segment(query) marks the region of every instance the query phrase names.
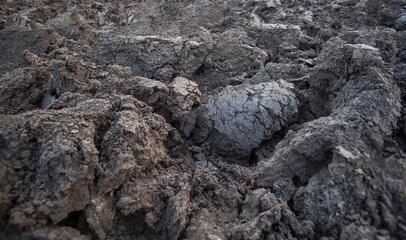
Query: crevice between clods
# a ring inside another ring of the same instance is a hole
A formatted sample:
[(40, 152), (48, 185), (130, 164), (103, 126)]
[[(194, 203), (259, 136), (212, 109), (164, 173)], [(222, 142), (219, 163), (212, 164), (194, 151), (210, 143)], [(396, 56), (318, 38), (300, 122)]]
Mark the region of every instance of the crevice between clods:
[[(100, 163), (102, 160), (103, 147), (102, 146), (104, 138), (104, 137), (107, 132), (111, 127), (111, 124), (114, 119), (114, 114), (108, 114), (110, 115), (106, 117), (104, 121), (103, 121), (97, 126), (94, 139), (94, 145), (98, 152), (98, 162)], [(93, 179), (94, 185), (96, 188), (100, 177), (100, 174), (96, 168), (95, 174)]]
[(66, 218), (57, 224), (62, 227), (63, 226), (70, 227), (78, 230), (81, 234), (86, 235), (92, 235), (92, 232), (88, 224), (84, 210), (80, 210), (82, 211), (74, 211), (70, 213), (69, 214), (67, 218)]

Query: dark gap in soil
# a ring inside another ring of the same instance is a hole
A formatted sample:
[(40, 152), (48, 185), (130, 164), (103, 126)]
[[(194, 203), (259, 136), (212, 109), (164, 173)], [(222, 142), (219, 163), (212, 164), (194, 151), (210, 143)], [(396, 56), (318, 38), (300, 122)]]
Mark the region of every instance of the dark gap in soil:
[(89, 226), (86, 220), (86, 218), (84, 210), (80, 210), (82, 211), (74, 211), (69, 214), (67, 218), (58, 223), (59, 226), (66, 226), (71, 227), (80, 231), (81, 233), (82, 234), (87, 235), (91, 233), (90, 227)]
[(287, 203), (291, 211), (297, 216), (299, 216), (300, 212), (296, 211), (296, 209), (294, 207), (294, 202), (293, 197), (287, 201)]
[(277, 233), (281, 233), (280, 228), (278, 223), (276, 223), (272, 225), (272, 228), (273, 232)]
[(255, 164), (264, 159), (269, 158), (272, 156), (274, 151), (277, 144), (284, 139), (290, 127), (286, 127), (282, 129), (281, 130), (274, 133), (271, 139), (263, 141), (258, 148), (253, 151), (253, 155), (254, 154), (256, 158), (256, 162)]
[(203, 64), (195, 71), (194, 75), (201, 76), (203, 76), (205, 71), (204, 64)]
[(171, 121), (170, 123), (174, 128), (179, 130), (181, 125), (180, 121), (178, 120), (173, 120), (175, 121)]
[(249, 162), (248, 162), (250, 166), (256, 166), (256, 165), (258, 162), (258, 157), (255, 153), (255, 151), (252, 151), (249, 159)]
[(301, 181), (299, 176), (295, 175), (292, 180), (294, 184), (296, 187), (300, 187), (301, 185)]
[[(94, 141), (95, 148), (97, 149), (98, 153), (98, 161), (101, 162), (102, 160), (102, 145), (103, 139), (106, 133), (111, 127), (111, 122), (113, 117), (111, 116), (102, 123), (104, 124), (99, 125), (97, 129), (96, 130)], [(97, 170), (96, 169), (95, 175), (93, 181), (94, 184), (97, 188), (97, 184), (100, 176)]]
[(401, 121), (399, 121), (399, 123), (400, 127), (398, 129), (395, 134), (394, 140), (397, 142), (399, 147), (400, 147), (403, 152), (406, 152), (406, 128), (405, 130), (406, 124), (406, 118), (405, 115)]
[(198, 109), (198, 108), (200, 105), (201, 104), (195, 103), (192, 105), (192, 111)]
[(59, 225), (62, 226), (68, 226), (74, 228), (78, 228), (80, 215), (84, 212), (79, 211), (75, 211), (70, 213), (69, 213), (68, 217), (60, 222)]
[[(402, 150), (402, 151), (406, 152), (406, 70), (405, 70), (401, 67), (400, 67), (396, 69), (394, 76), (394, 81), (401, 91), (401, 101), (403, 108), (402, 117), (399, 119), (397, 129), (394, 133), (394, 138), (395, 140), (399, 145)], [(406, 56), (406, 54), (403, 55)]]
[(0, 134), (0, 153), (2, 157), (2, 159), (6, 159), (6, 155), (5, 151), (7, 148), (6, 139), (2, 136)]
[(111, 120), (113, 119), (106, 119), (106, 121), (104, 121), (104, 124), (102, 124), (97, 128), (94, 141), (95, 146), (99, 153), (99, 159), (100, 161), (100, 157), (102, 150), (102, 146), (103, 139), (107, 131), (110, 129), (111, 125)]

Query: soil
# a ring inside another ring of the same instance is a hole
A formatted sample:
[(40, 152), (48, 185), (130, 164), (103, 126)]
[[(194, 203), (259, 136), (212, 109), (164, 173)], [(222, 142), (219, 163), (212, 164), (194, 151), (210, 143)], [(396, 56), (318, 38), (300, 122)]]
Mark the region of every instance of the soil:
[(3, 0), (0, 6), (0, 239), (59, 239), (146, 239), (250, 239), (254, 240), (277, 239), (406, 239), (406, 0), (198, 0), (165, 1), (161, 0), (113, 1), (72, 0), (68, 1), (30, 0)]

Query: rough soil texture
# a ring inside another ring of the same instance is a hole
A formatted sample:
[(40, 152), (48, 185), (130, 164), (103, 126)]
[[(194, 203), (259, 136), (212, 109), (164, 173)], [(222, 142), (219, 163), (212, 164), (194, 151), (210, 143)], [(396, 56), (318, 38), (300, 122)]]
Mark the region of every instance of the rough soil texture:
[(92, 239), (195, 239), (199, 240), (242, 239), (262, 240), (281, 239), (406, 239), (406, 0), (180, 0), (96, 1), (2, 0), (0, 8), (0, 239), (39, 239), (43, 240)]

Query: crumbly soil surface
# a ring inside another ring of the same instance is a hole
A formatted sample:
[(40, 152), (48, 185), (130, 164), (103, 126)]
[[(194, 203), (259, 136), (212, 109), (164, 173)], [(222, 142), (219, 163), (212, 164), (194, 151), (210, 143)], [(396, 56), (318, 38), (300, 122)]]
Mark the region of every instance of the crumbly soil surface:
[(69, 0), (0, 0), (0, 239), (82, 240), (179, 239), (214, 240), (237, 239), (263, 240), (280, 239), (406, 239), (406, 0), (182, 0), (173, 1), (155, 0), (114, 1)]

